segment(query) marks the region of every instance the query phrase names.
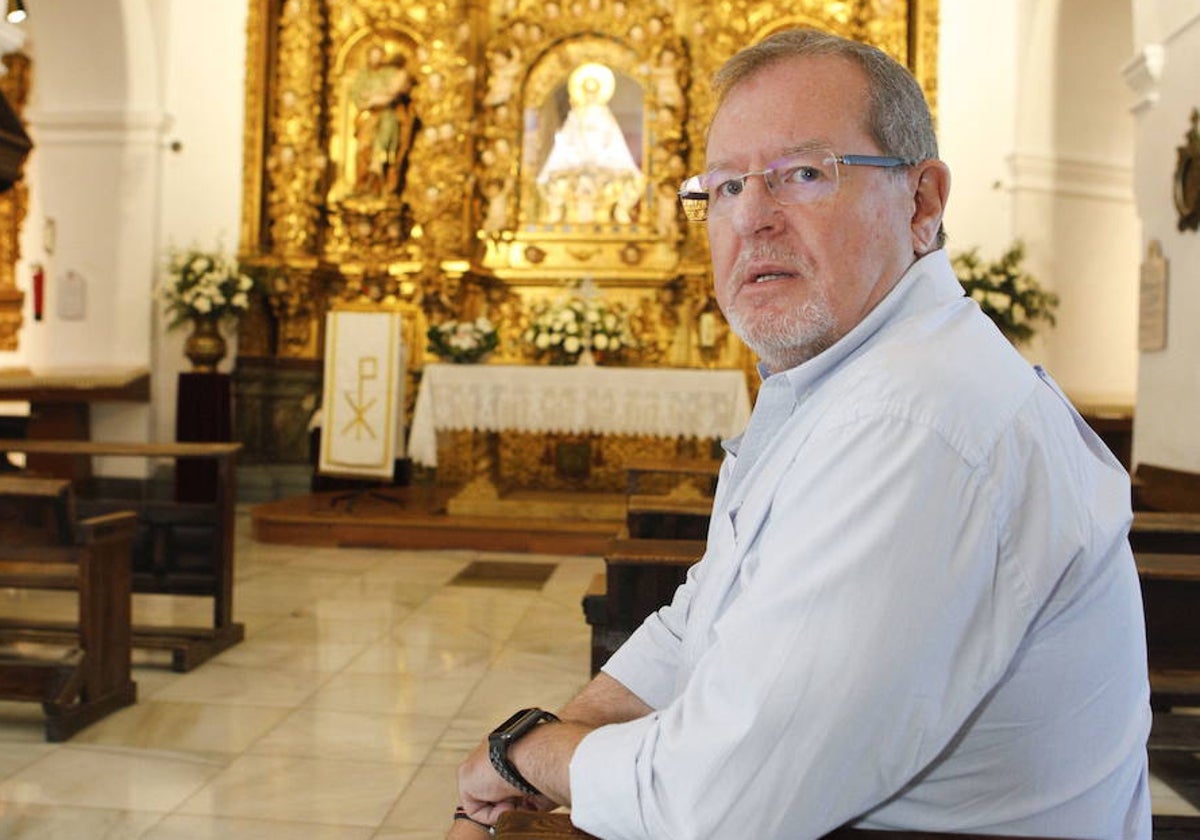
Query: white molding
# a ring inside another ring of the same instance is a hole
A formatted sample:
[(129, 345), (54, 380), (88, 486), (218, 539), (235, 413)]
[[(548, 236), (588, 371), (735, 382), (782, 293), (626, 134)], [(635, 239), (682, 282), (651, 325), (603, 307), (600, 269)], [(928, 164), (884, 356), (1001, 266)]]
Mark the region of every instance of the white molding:
[(40, 146), (71, 146), (75, 145), (100, 146), (160, 145), (170, 123), (168, 116), (160, 111), (132, 111), (121, 108), (108, 109), (95, 108), (70, 110), (51, 110), (29, 109), (26, 116), (30, 131)]
[(1129, 163), (1018, 152), (1008, 157), (1013, 180), (1012, 193), (1031, 192), (1049, 193), (1058, 196), (1132, 204), (1134, 200), (1134, 169)]
[(1160, 44), (1148, 44), (1120, 70), (1125, 82), (1136, 95), (1137, 100), (1130, 110), (1136, 115), (1153, 107), (1160, 99), (1159, 84), (1162, 77), (1166, 59), (1166, 48)]

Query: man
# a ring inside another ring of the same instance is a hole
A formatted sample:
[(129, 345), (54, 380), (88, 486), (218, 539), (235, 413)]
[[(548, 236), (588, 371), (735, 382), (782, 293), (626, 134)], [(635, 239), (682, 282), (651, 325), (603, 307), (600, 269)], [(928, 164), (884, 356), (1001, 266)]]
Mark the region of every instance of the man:
[(686, 182), (680, 194), (689, 217), (707, 217), (718, 302), (734, 330), (760, 355), (765, 379), (747, 432), (728, 444), (705, 554), (669, 605), (650, 617), (556, 721), (527, 716), (509, 728), (494, 765), (482, 746), (459, 769), (462, 808), (450, 836), (469, 837), (511, 807), (570, 805), (574, 824), (602, 838), (815, 838), (840, 827), (1132, 840), (1150, 838), (1145, 742), (1150, 720), (1140, 593), (1126, 534), (1130, 518), (1128, 476), (1046, 376), (1027, 365), (962, 291), (941, 248), (941, 219), (950, 184), (919, 87), (904, 69), (875, 49), (811, 31), (788, 31), (736, 55), (717, 76), (719, 103), (707, 140), (707, 173)]

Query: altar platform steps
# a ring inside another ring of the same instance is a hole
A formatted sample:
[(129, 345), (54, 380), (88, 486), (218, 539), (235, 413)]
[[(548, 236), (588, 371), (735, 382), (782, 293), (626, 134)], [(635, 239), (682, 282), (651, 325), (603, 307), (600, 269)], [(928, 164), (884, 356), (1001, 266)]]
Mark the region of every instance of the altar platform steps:
[(471, 516), (448, 511), (452, 490), (425, 486), (389, 487), (355, 494), (328, 492), (305, 494), (254, 505), (250, 510), (253, 537), (262, 542), (298, 545), (411, 549), (468, 549), (513, 552), (600, 556), (623, 525), (625, 500), (622, 494), (570, 493), (514, 493), (486, 504), (473, 503)]

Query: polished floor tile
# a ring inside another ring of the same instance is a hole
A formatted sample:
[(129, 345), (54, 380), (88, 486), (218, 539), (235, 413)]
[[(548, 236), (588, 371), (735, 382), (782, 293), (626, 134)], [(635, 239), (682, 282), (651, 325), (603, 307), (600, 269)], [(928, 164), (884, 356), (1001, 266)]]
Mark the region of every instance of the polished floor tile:
[[(310, 548), (259, 544), (249, 537), (245, 511), (239, 512), (234, 614), (246, 627), (247, 640), (188, 674), (174, 673), (164, 652), (135, 651), (134, 662), (140, 702), (84, 729), (66, 744), (46, 744), (38, 705), (0, 702), (0, 837), (11, 840), (442, 840), (455, 799), (457, 765), (495, 724), (525, 704), (555, 708), (587, 682), (591, 637), (580, 607), (581, 596), (604, 566), (601, 559), (488, 552)], [(453, 579), (472, 563), (541, 563), (550, 574), (538, 589), (453, 584)], [(207, 599), (138, 595), (133, 606), (139, 622), (203, 624), (210, 617)], [(76, 607), (72, 594), (0, 591), (0, 614), (71, 618)], [(1194, 814), (1197, 809), (1157, 778), (1153, 790), (1156, 812)]]

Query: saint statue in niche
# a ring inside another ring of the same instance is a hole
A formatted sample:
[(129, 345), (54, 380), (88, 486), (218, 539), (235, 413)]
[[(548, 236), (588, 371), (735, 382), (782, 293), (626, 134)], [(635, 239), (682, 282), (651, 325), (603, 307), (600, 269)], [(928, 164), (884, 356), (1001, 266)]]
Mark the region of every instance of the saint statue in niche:
[(615, 76), (608, 67), (597, 63), (584, 63), (571, 72), (567, 83), (570, 109), (561, 127), (556, 131), (550, 151), (535, 180), (541, 201), (539, 221), (546, 223), (631, 223), (641, 198), (646, 181), (608, 104), (615, 90)]
[(368, 48), (365, 65), (358, 70), (350, 85), (350, 100), (357, 112), (354, 118), (355, 155), (354, 194), (362, 196), (383, 196), (400, 193), (403, 188), (408, 156), (418, 122), (413, 107), (411, 95), (414, 82), (402, 54), (387, 62), (384, 48), (376, 44)]

